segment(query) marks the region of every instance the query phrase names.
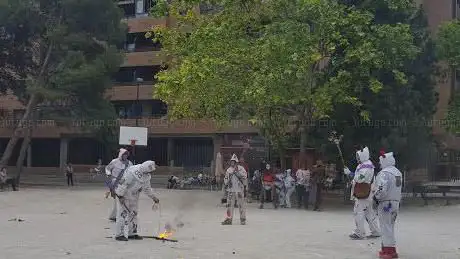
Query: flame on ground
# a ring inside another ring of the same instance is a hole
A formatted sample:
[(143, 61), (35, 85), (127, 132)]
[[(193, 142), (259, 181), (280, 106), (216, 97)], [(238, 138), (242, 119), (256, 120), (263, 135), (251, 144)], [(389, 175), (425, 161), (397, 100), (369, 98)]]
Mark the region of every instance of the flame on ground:
[(167, 231), (165, 230), (164, 232), (159, 234), (158, 237), (159, 238), (163, 239), (167, 239), (171, 237), (173, 234), (173, 232), (171, 231)]

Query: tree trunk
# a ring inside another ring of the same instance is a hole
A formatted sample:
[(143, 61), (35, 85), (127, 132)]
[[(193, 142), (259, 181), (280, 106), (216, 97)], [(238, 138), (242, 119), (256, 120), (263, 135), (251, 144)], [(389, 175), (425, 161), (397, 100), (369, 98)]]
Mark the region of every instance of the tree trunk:
[(5, 166), (7, 165), (10, 158), (19, 138), (20, 138), (27, 133), (23, 132), (28, 128), (30, 127), (29, 119), (33, 109), (35, 108), (37, 100), (37, 96), (36, 94), (32, 94), (26, 107), (25, 113), (19, 122), (13, 133), (12, 137), (10, 138), (6, 148), (5, 148), (4, 152), (0, 161), (0, 166)]
[(308, 133), (307, 128), (309, 126), (305, 124), (308, 122), (303, 121), (301, 122), (300, 133), (300, 148), (299, 161), (301, 166), (302, 164), (305, 168), (306, 166), (305, 162), (306, 158), (306, 153), (307, 141)]
[[(10, 139), (8, 143), (0, 160), (0, 166), (6, 166), (10, 158), (18, 140), (23, 134), (24, 123), (28, 129), (30, 125), (29, 120), (31, 114), (38, 102), (38, 96), (36, 92), (33, 92), (30, 96), (30, 98), (26, 107), (25, 112), (21, 120), (19, 121), (18, 125), (15, 129), (13, 135)], [(47, 48), (46, 54), (44, 58), (41, 66), (40, 71), (36, 79), (37, 82), (44, 82), (44, 75), (50, 59), (51, 53), (54, 47), (54, 43), (51, 43)], [(62, 17), (63, 9), (61, 9), (61, 14), (59, 18), (58, 24), (60, 24)]]
[(17, 173), (16, 178), (17, 184), (18, 186), (20, 182), (20, 178), (24, 165), (24, 161), (26, 157), (27, 152), (29, 147), (30, 141), (31, 139), (32, 129), (30, 126), (26, 131), (24, 136), (19, 155), (16, 165), (17, 169)]
[(278, 152), (280, 159), (280, 166), (283, 173), (286, 169), (286, 163), (285, 152), (284, 148), (280, 148), (279, 147)]

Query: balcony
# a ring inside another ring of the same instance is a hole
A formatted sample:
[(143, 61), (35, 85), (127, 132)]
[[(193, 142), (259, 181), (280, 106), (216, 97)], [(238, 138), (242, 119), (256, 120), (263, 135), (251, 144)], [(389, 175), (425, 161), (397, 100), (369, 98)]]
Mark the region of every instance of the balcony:
[(126, 53), (122, 67), (146, 66), (155, 66), (162, 65), (162, 64), (165, 59), (165, 55), (160, 51), (149, 51), (147, 52), (134, 52)]
[[(118, 101), (137, 100), (137, 84), (133, 83), (131, 84), (123, 84), (114, 86), (106, 92), (106, 97), (112, 101)], [(149, 82), (143, 82), (142, 85), (139, 85), (139, 100), (151, 100), (153, 96), (154, 82), (153, 81)]]
[(148, 17), (148, 13), (150, 8), (155, 2), (151, 0), (121, 0), (123, 1), (118, 1), (118, 5), (123, 12), (125, 17), (124, 21), (128, 23), (129, 33), (146, 32), (151, 28), (158, 25), (165, 26), (167, 25), (167, 18), (156, 18)]
[(168, 22), (167, 18), (156, 18), (150, 17), (146, 16), (148, 17), (129, 17), (122, 20), (127, 23), (129, 33), (134, 33), (145, 32), (149, 31), (152, 27), (159, 26), (167, 26)]
[[(147, 127), (150, 135), (200, 135), (222, 133), (230, 134), (235, 133), (245, 134), (258, 133), (258, 130), (252, 126), (250, 122), (241, 120), (234, 120), (224, 127), (218, 128), (214, 122), (209, 120), (177, 120), (173, 122), (165, 118), (160, 119), (156, 118), (142, 118), (137, 121), (139, 127)], [(66, 127), (58, 125), (61, 123), (51, 120), (46, 120), (38, 121), (32, 132), (32, 138), (59, 138), (63, 135), (68, 135), (83, 134), (87, 133), (81, 127), (91, 128), (91, 126), (106, 125), (118, 127), (121, 126), (136, 126), (136, 119), (117, 119), (119, 120), (107, 121), (73, 121)], [(10, 138), (17, 121), (4, 121), (0, 125), (0, 138)]]

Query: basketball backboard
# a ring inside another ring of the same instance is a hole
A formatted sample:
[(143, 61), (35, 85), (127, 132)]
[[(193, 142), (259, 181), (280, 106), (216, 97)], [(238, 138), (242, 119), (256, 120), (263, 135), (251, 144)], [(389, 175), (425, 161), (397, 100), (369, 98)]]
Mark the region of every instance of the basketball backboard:
[(132, 127), (120, 126), (119, 143), (119, 145), (131, 145), (134, 141), (136, 146), (147, 146), (148, 138), (148, 128), (142, 127)]

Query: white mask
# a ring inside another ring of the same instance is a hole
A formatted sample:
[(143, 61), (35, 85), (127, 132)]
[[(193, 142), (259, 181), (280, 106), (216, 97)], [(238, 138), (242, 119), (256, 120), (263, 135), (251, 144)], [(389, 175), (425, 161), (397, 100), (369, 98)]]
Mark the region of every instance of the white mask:
[(267, 165), (266, 168), (268, 171), (270, 169), (270, 165)]

